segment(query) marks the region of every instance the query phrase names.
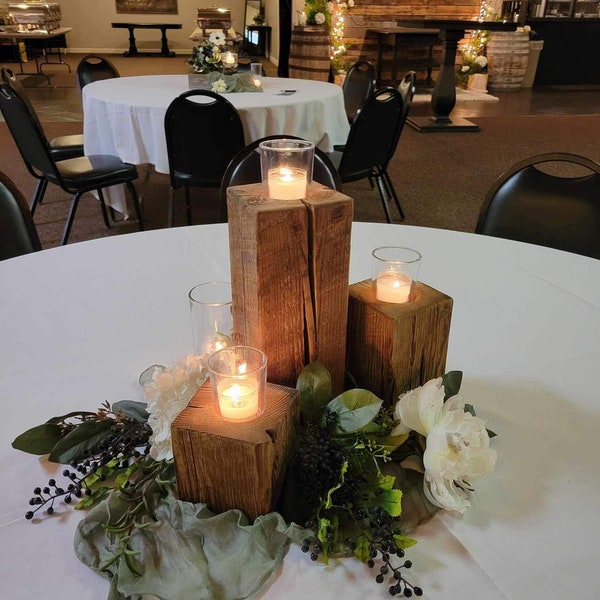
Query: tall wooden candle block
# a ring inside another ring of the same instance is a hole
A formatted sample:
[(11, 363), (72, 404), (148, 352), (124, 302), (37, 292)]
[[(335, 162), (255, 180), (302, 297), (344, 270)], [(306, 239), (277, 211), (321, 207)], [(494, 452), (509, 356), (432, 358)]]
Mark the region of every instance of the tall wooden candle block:
[(358, 387), (368, 389), (389, 404), (395, 402), (400, 394), (423, 384), (428, 380), (444, 375), (453, 302), (452, 298), (433, 288), (419, 282), (416, 287), (415, 300), (409, 303), (399, 304), (377, 301), (372, 280), (366, 280), (350, 286), (349, 301), (347, 356), (347, 369), (354, 378)]
[(315, 360), (323, 362), (331, 372), (335, 392), (343, 389), (345, 353), (350, 237), (353, 208), (352, 199), (333, 190), (312, 182), (305, 200), (265, 200), (263, 185), (259, 184), (231, 187), (228, 191), (228, 206), (234, 339), (236, 344), (248, 345), (261, 349), (268, 357), (268, 381), (293, 387), (304, 365)]
[(212, 511), (219, 512), (238, 508), (251, 520), (275, 509), (283, 484), (286, 466), (292, 452), (295, 432), (299, 417), (299, 394), (296, 390), (273, 384), (267, 384), (265, 412), (255, 420), (237, 423), (223, 421), (213, 399), (211, 388), (208, 382), (200, 388), (187, 407), (174, 421), (171, 428), (178, 497), (189, 502), (205, 502)]

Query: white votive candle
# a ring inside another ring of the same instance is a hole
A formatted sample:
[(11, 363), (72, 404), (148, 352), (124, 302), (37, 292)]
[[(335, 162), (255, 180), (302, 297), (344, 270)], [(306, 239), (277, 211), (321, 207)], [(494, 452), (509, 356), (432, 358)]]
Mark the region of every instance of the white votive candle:
[(409, 302), (411, 289), (412, 281), (405, 273), (399, 271), (387, 270), (379, 273), (376, 280), (376, 299), (380, 301), (399, 304), (405, 303)]
[(230, 66), (234, 65), (235, 61), (235, 57), (233, 53), (228, 51), (229, 52), (225, 52), (222, 56), (222, 63), (227, 66)]
[(234, 382), (227, 380), (221, 381), (217, 388), (219, 407), (222, 417), (227, 420), (236, 421), (242, 421), (250, 419), (255, 416), (259, 409), (258, 384), (256, 380), (250, 376), (246, 378), (240, 378)]
[(307, 172), (302, 169), (287, 167), (279, 167), (268, 170), (268, 189), (270, 198), (280, 200), (298, 200), (306, 197), (307, 181)]

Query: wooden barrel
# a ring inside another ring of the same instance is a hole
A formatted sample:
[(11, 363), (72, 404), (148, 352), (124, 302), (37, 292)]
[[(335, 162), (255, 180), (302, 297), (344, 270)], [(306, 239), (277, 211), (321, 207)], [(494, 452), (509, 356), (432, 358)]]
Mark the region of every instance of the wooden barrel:
[(529, 33), (515, 31), (513, 32), (492, 32), (487, 45), (488, 71), (489, 77), (488, 86), (491, 91), (517, 91), (520, 87), (526, 72), (529, 54)]
[(289, 60), (289, 77), (321, 81), (328, 81), (330, 76), (330, 68), (329, 47), (330, 43), (329, 34), (325, 27), (305, 27), (295, 26), (292, 32)]

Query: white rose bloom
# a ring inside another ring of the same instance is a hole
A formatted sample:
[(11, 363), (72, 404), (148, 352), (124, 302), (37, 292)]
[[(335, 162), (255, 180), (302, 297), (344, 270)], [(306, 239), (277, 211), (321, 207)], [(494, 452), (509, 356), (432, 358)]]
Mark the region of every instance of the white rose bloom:
[(348, 7), (352, 8), (356, 5), (355, 4), (354, 0), (348, 0), (349, 1), (347, 3)]
[(325, 15), (322, 13), (320, 12), (315, 15), (315, 22), (320, 25), (325, 23), (326, 19)]
[[(437, 378), (401, 396), (395, 407), (394, 415), (404, 428), (412, 429), (426, 437), (426, 447), (423, 458), (425, 470), (424, 485), (424, 492), (429, 501), (443, 509), (463, 512), (470, 506), (469, 497), (472, 482), (482, 478), (493, 471), (496, 459), (496, 450), (489, 448), (489, 439), (484, 420), (464, 411), (464, 401), (457, 395), (444, 402), (445, 393), (442, 384), (442, 378)], [(395, 427), (394, 433), (402, 433), (402, 427)]]
[(221, 94), (226, 92), (227, 90), (227, 86), (226, 82), (222, 79), (219, 79), (212, 84), (211, 90), (216, 93), (220, 93)]
[(476, 64), (483, 68), (484, 67), (487, 65), (487, 58), (484, 56), (480, 56), (482, 55), (478, 56), (477, 57), (474, 62)]

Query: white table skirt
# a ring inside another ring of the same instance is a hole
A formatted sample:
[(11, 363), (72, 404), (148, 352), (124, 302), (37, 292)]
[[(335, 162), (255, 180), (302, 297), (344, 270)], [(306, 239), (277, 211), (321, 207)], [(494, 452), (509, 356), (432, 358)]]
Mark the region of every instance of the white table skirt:
[[(425, 597), (434, 600), (451, 598), (528, 600), (573, 598), (595, 600), (600, 595), (600, 581), (595, 573), (600, 560), (598, 501), (600, 494), (600, 408), (598, 385), (600, 358), (600, 261), (520, 243), (441, 230), (381, 224), (354, 224), (350, 281), (359, 281), (370, 276), (370, 251), (381, 244), (407, 245), (423, 252), (422, 280), (455, 298), (447, 368), (464, 370), (463, 396), (499, 435), (493, 442), (499, 456), (495, 474), (477, 484), (471, 507), (463, 517), (442, 514), (417, 531), (418, 545), (408, 551), (414, 566), (410, 579), (425, 589)], [(143, 399), (136, 377), (152, 363), (168, 363), (192, 350), (187, 291), (198, 282), (229, 278), (227, 226), (217, 225), (145, 232), (76, 244), (1, 262), (0, 389), (0, 469), (3, 489), (0, 513), (0, 579), (5, 597), (15, 600), (61, 596), (100, 600), (106, 598), (108, 583), (76, 561), (72, 548), (73, 533), (81, 514), (61, 507), (58, 515), (35, 525), (23, 519), (32, 490), (62, 468), (9, 447), (14, 436), (52, 416), (76, 409), (96, 409), (104, 400)], [(343, 598), (350, 600), (388, 598), (386, 588), (373, 582), (374, 574), (355, 560), (333, 561), (329, 567), (313, 563), (294, 546), (273, 583), (260, 597), (264, 599)]]

